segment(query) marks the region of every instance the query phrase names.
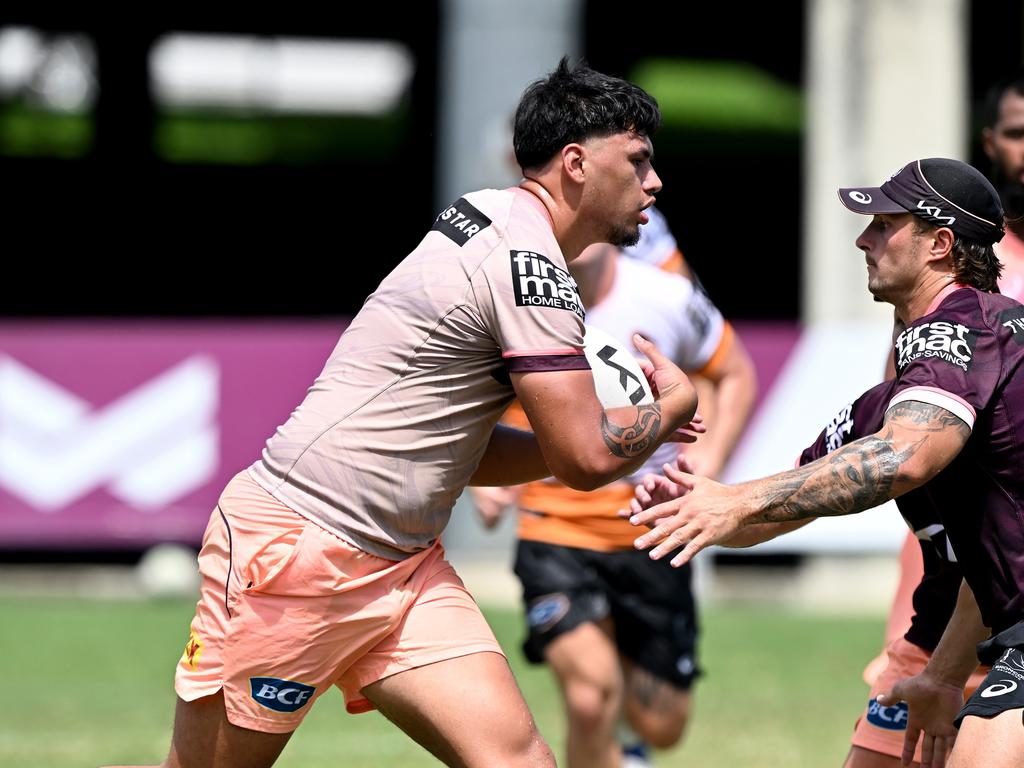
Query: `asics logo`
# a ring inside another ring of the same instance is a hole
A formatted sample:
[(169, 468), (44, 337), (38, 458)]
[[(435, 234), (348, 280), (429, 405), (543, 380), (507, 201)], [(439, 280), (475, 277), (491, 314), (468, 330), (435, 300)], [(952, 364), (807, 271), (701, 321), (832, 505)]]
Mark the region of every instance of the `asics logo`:
[(981, 698), (988, 698), (1005, 695), (1014, 691), (1018, 687), (1016, 682), (1008, 679), (1003, 679), (997, 683), (989, 686), (980, 693)]

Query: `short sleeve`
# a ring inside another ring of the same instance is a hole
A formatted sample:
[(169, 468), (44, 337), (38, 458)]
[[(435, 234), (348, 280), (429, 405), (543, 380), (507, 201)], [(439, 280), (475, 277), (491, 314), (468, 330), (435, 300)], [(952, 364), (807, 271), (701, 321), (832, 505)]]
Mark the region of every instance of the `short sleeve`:
[(803, 465), (816, 460), (849, 443), (877, 432), (881, 427), (887, 405), (895, 386), (895, 381), (886, 381), (870, 389), (851, 403), (843, 407), (830, 421), (812, 444), (802, 452), (798, 464)]
[(584, 310), (575, 281), (566, 268), (560, 254), (550, 255), (536, 250), (508, 247), (504, 241), (484, 262), (481, 277), (489, 308), (483, 315), (491, 333), (500, 346), (506, 367), (510, 372), (589, 369), (589, 365), (583, 352)]

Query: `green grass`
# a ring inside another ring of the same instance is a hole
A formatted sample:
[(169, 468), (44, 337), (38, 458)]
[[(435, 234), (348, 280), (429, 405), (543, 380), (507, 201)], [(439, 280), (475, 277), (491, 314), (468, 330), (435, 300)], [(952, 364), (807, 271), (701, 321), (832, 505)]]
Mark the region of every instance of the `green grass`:
[[(0, 764), (6, 768), (97, 765), (117, 762), (155, 764), (166, 754), (174, 698), (172, 683), (174, 666), (184, 644), (193, 605), (190, 601), (136, 602), (0, 598), (0, 656), (3, 660), (4, 695), (0, 699)], [(766, 608), (716, 607), (703, 612), (702, 664), (707, 676), (697, 684), (694, 716), (684, 745), (656, 759), (659, 766), (722, 766), (754, 768), (839, 766), (845, 754), (852, 725), (868, 694), (859, 676), (863, 665), (876, 653), (882, 632), (882, 618), (821, 617)], [(354, 716), (345, 714), (341, 696), (332, 691), (318, 702), (277, 763), (286, 768), (432, 766), (438, 764), (376, 713)], [(514, 667), (516, 675), (541, 728), (559, 755), (563, 754), (562, 719), (558, 697), (546, 669), (526, 665), (519, 655), (520, 617), (513, 609), (491, 609), (486, 612)]]

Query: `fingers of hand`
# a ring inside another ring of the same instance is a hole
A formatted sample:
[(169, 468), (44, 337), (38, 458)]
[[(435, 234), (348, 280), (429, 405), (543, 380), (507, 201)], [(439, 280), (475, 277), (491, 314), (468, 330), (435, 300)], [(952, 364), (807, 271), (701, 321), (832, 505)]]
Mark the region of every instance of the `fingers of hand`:
[(651, 550), (650, 555), (652, 559), (660, 559), (670, 554), (690, 542), (691, 534), (688, 524), (680, 524), (673, 518), (662, 521), (646, 536), (650, 537), (648, 546), (657, 543)]
[[(916, 749), (917, 743), (921, 735), (919, 729), (908, 728), (905, 735), (903, 749), (901, 757), (901, 762), (905, 765), (909, 765), (913, 760)], [(924, 744), (922, 750), (924, 753)]]
[(673, 558), (670, 562), (672, 566), (678, 568), (691, 561), (695, 555), (703, 549), (706, 545), (702, 536), (698, 536), (685, 545), (682, 551)]
[(684, 444), (692, 444), (696, 442), (698, 438), (695, 434), (686, 431), (682, 428), (676, 430), (665, 438), (665, 442)]
[(696, 477), (686, 472), (681, 471), (669, 464), (666, 464), (662, 466), (666, 477), (674, 483), (688, 490), (693, 490), (695, 486)]
[(637, 511), (651, 504), (652, 498), (651, 492), (653, 487), (650, 492), (645, 485), (638, 485), (634, 491), (634, 498), (631, 502), (632, 507), (632, 501), (637, 502)]
[(651, 342), (637, 333), (634, 333), (632, 340), (636, 348), (647, 357), (656, 368), (662, 361), (667, 362), (667, 360), (662, 354), (655, 344)]
[(896, 687), (890, 693), (882, 693), (876, 696), (875, 700), (886, 707), (893, 706), (900, 701), (896, 694)]
[(663, 518), (667, 520), (672, 518), (677, 512), (678, 503), (673, 500), (655, 504), (645, 509), (641, 512), (632, 516), (630, 519), (631, 524), (636, 525), (646, 525)]

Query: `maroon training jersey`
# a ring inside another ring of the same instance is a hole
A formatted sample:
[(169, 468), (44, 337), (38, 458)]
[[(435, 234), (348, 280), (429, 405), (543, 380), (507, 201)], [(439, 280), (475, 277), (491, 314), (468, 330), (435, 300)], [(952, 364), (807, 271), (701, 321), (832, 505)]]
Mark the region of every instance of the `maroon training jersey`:
[(951, 464), (922, 488), (938, 511), (965, 578), (975, 595), (985, 622), (996, 633), (1024, 620), (1024, 369), (1024, 306), (1008, 297), (953, 285), (938, 296), (926, 314), (908, 326), (895, 341), (896, 385), (889, 406), (909, 400), (933, 403), (957, 415), (972, 429), (968, 442)]

